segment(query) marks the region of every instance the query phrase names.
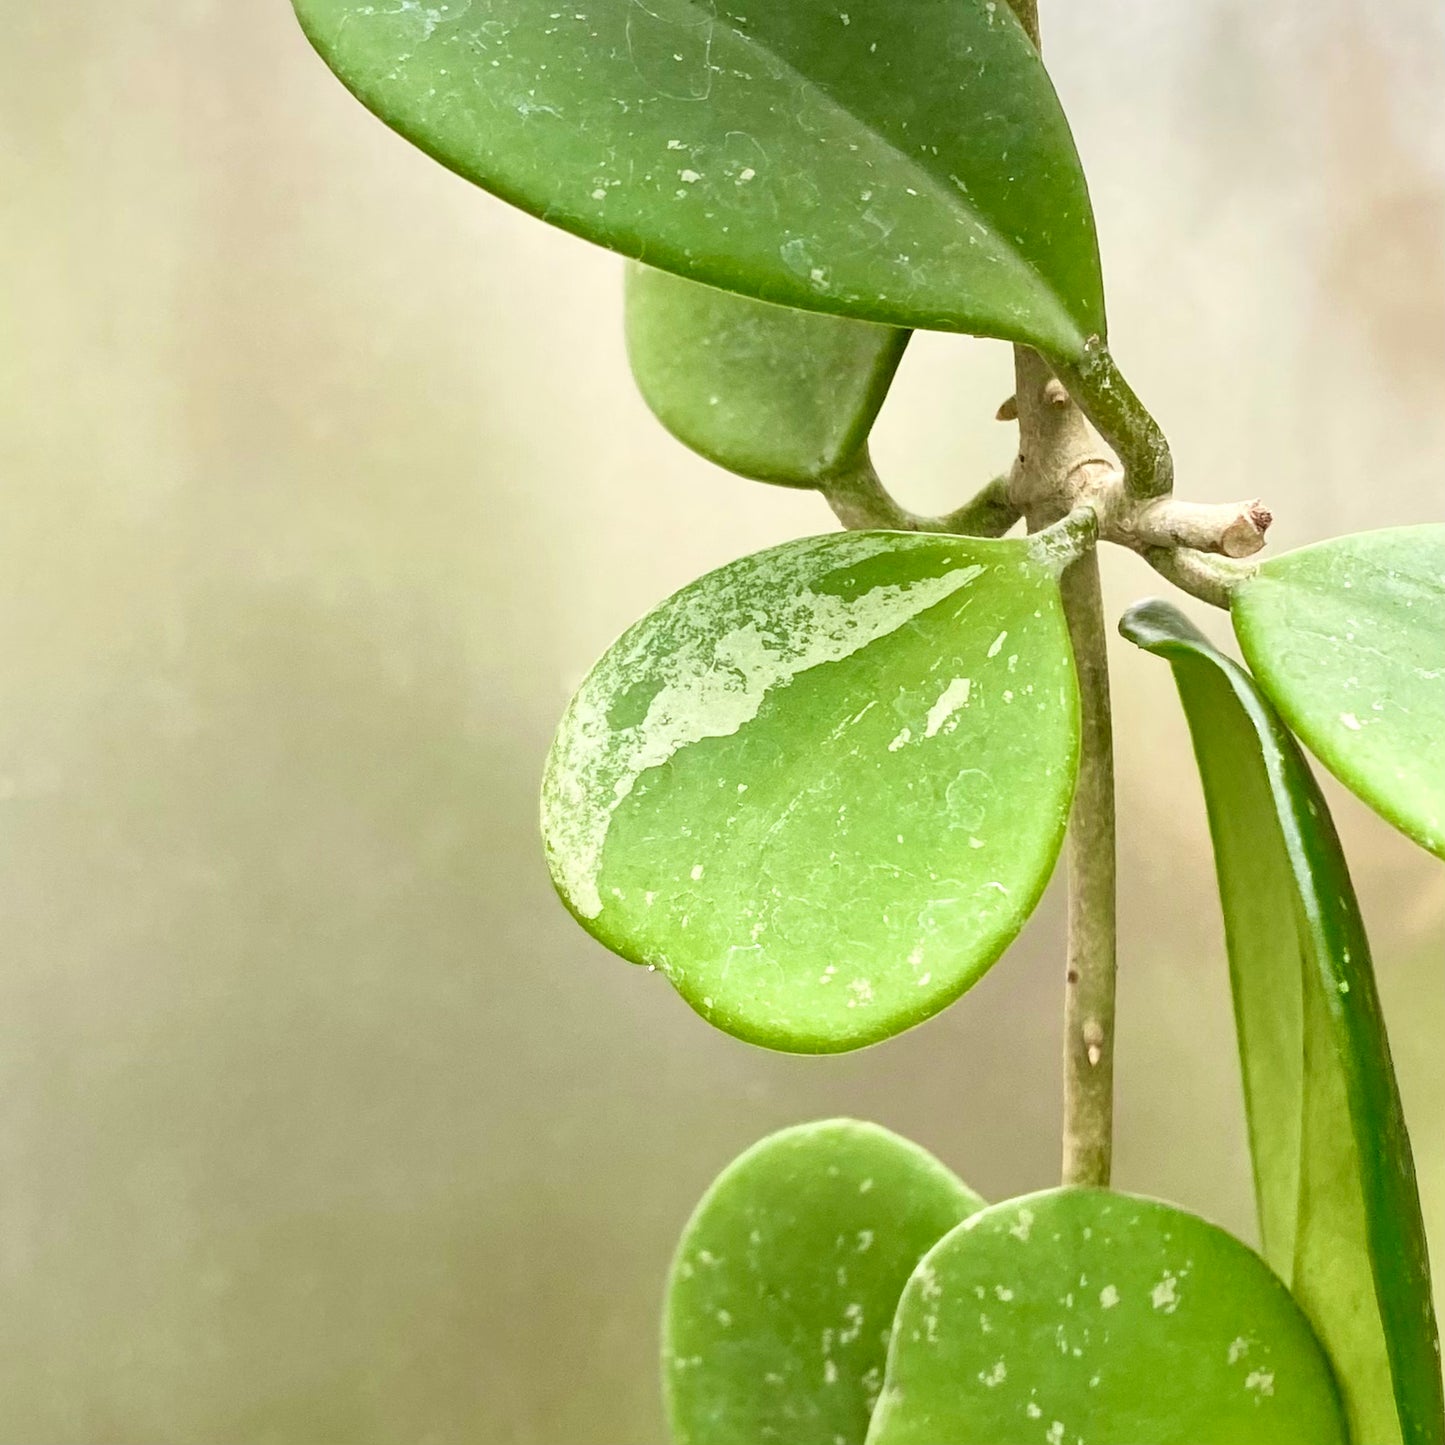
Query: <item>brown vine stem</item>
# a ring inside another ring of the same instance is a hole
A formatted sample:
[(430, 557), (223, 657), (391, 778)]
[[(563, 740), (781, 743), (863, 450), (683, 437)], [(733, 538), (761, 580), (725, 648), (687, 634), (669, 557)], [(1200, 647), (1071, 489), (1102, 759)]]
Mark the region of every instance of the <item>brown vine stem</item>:
[[(1066, 1184), (1106, 1187), (1111, 1175), (1116, 951), (1116, 873), (1113, 745), (1106, 640), (1097, 549), (1091, 548), (1064, 570), (1060, 585), (1075, 658), (1081, 702), (1081, 742), (1078, 779), (1066, 843), (1068, 897), (1063, 1064), (1062, 1178)], [(1020, 449), (1013, 476), (1013, 493), (1034, 532), (1055, 522), (1116, 473), (1082, 414), (1059, 389), (1048, 364), (1029, 348), (1015, 350)]]
[[(1068, 895), (1063, 1071), (1062, 1179), (1068, 1185), (1107, 1187), (1112, 1165), (1116, 952), (1116, 852), (1113, 744), (1106, 642), (1097, 549), (1090, 549), (1064, 571), (1060, 586), (1076, 662), (1081, 700), (1081, 743), (1079, 773), (1066, 844)], [(1089, 494), (1091, 483), (1112, 469), (1090, 427), (1047, 363), (1027, 347), (1014, 348), (1020, 445), (1012, 492), (1033, 531), (1056, 520)], [(1009, 0), (1036, 46), (1040, 43), (1036, 0)]]
[(1076, 659), (1082, 704), (1080, 769), (1066, 846), (1069, 884), (1064, 1051), (1064, 1116), (1062, 1138), (1062, 1176), (1065, 1183), (1105, 1187), (1110, 1181), (1112, 1160), (1116, 950), (1116, 876), (1115, 801), (1112, 729), (1104, 621), (1097, 550), (1091, 550), (1067, 569), (1060, 583)]

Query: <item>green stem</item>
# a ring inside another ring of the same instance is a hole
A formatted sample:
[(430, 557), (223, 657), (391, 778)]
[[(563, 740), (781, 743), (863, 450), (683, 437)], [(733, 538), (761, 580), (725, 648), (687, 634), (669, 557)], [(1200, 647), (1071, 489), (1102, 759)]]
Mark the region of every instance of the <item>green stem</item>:
[(1258, 570), (1255, 565), (1179, 547), (1175, 548), (1150, 548), (1143, 553), (1145, 560), (1162, 576), (1187, 593), (1213, 606), (1228, 610), (1232, 591)]
[(949, 533), (983, 537), (1002, 537), (1020, 520), (1020, 510), (1011, 498), (1008, 477), (1000, 476), (992, 480), (967, 503), (937, 520), (937, 530)]
[(885, 488), (866, 454), (852, 471), (831, 480), (822, 490), (844, 528), (931, 532), (982, 537), (1000, 537), (1021, 519), (1019, 508), (1010, 500), (1008, 478), (999, 476), (985, 486), (973, 499), (949, 514), (937, 518), (918, 515), (900, 505)]
[(1117, 368), (1101, 337), (1089, 339), (1082, 356), (1074, 363), (1053, 362), (1057, 375), (1090, 422), (1114, 451), (1123, 465), (1125, 490), (1133, 497), (1142, 500), (1168, 496), (1173, 488), (1173, 460), (1164, 434)]

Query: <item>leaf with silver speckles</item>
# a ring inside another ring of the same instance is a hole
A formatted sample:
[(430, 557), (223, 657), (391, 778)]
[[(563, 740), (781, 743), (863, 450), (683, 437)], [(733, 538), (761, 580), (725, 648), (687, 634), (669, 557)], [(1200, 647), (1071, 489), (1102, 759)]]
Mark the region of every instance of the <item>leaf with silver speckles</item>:
[(903, 1286), (926, 1251), (959, 1222), (983, 1206), (983, 1201), (926, 1151), (875, 1125), (840, 1119), (789, 1128), (758, 1143), (727, 1168), (701, 1200), (680, 1242), (669, 1281), (663, 1331), (663, 1382), (675, 1445), (862, 1445), (882, 1381), (889, 1332)]
[(1270, 559), (1234, 593), (1231, 605), (1236, 631), (1250, 668), (1286, 722), (1340, 780), (1391, 823), (1437, 856), (1445, 858), (1445, 649), (1445, 524), (1382, 530), (1344, 537)]
[(630, 363), (638, 386), (653, 412), (676, 437), (697, 452), (742, 476), (783, 485), (814, 487), (857, 466), (865, 456), (868, 436), (907, 343), (908, 333), (895, 328), (779, 306), (702, 285), (646, 266), (629, 266), (626, 296), (626, 328)]
[(761, 4), (735, 0), (293, 0), (305, 32), (340, 80), (385, 122), (458, 173), (554, 224), (668, 271), (760, 299), (895, 325), (966, 331), (1024, 342), (1071, 360), (1106, 327), (1093, 213), (1072, 136), (1040, 58), (1005, 0), (916, 0), (903, 16), (895, 0), (794, 0)]
[(1353, 1439), (1376, 1445), (1445, 1445), (1445, 1414), (1427, 1249), (1411, 1151), (1365, 933), (1344, 859), (1326, 803), (1298, 747), (1251, 676), (1215, 649), (1175, 608), (1155, 601), (1131, 609), (1122, 626), (1127, 637), (1171, 662), (1193, 735), (1209, 813), (1224, 913), (1264, 1253), (1299, 1299), (1329, 1351), (1350, 1413)]
[(1243, 1244), (1202, 1219), (1162, 1203), (1106, 1191), (1062, 1189), (997, 1204), (972, 1216), (931, 1249), (906, 1286), (896, 1318), (884, 1389), (866, 1445), (1243, 1445), (1347, 1445), (1348, 1436), (1328, 1363), (1304, 1316), (1270, 1268)]
[(662, 970), (689, 1003), (717, 1026), (760, 1045), (800, 1052), (838, 1052), (889, 1037), (939, 1011), (979, 978), (1014, 937), (1036, 904), (1059, 852), (1073, 789), (1079, 737), (1077, 688), (1055, 569), (1043, 543), (862, 531), (794, 541), (728, 565), (685, 588), (628, 631), (593, 669), (564, 714), (544, 773), (543, 828), (553, 879), (582, 925), (624, 958)]

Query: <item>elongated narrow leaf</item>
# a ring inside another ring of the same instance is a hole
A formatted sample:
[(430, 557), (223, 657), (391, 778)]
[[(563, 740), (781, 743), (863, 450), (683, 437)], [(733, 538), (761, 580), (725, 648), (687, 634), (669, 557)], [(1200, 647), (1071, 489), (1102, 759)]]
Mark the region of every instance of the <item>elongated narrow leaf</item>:
[(760, 302), (639, 265), (629, 268), (626, 308), (628, 351), (635, 379), (653, 412), (674, 435), (698, 453), (743, 476), (779, 484), (811, 487), (856, 467), (909, 337), (899, 329)]
[(1190, 724), (1206, 795), (1224, 909), (1263, 1237), (1267, 1256), (1295, 1291), (1331, 1352), (1348, 1403), (1354, 1440), (1380, 1445), (1443, 1445), (1445, 1418), (1427, 1252), (1413, 1165), (1363, 926), (1329, 811), (1297, 745), (1247, 673), (1215, 650), (1174, 608), (1149, 602), (1131, 611), (1122, 629), (1132, 640), (1171, 661)]
[(867, 1438), (868, 1445), (1348, 1445), (1344, 1419), (1325, 1356), (1300, 1310), (1268, 1266), (1240, 1242), (1203, 1220), (1160, 1202), (1102, 1191), (1065, 1189), (1008, 1201), (971, 1216), (929, 1252), (905, 1289), (895, 1325), (884, 1391)]
[(1445, 859), (1445, 567), (1445, 524), (1382, 530), (1333, 540), (1271, 559), (1232, 595), (1231, 607), (1237, 634), (1250, 667), (1287, 723), (1345, 785), (1404, 833)]
[(1030, 543), (865, 531), (795, 541), (731, 564), (687, 587), (623, 635), (587, 678), (562, 719), (543, 781), (543, 826), (554, 882), (583, 926), (623, 957), (661, 969), (693, 1007), (718, 1026), (761, 1045), (802, 1052), (840, 1051), (885, 1038), (937, 1012), (983, 974), (1032, 912), (1058, 854), (1072, 793), (1078, 743), (1077, 690), (1054, 568), (1060, 564)]
[(664, 1391), (675, 1445), (862, 1445), (882, 1381), (890, 1329), (904, 1285), (927, 1250), (984, 1202), (927, 1152), (879, 1127), (850, 1120), (834, 1120), (787, 1129), (759, 1143), (728, 1167), (702, 1199), (680, 1243), (668, 1288), (663, 1334)]
[(923, 0), (902, 10), (893, 0), (800, 0), (758, 5), (737, 0), (580, 0), (449, 0), (380, 4), (367, 0), (294, 0), (302, 26), (333, 71), (380, 118), (462, 175), (555, 224), (664, 269), (762, 299), (899, 325), (968, 331), (1023, 341), (1071, 359), (1104, 324), (1097, 246), (1085, 184), (1068, 126), (1037, 54), (1004, 0)]

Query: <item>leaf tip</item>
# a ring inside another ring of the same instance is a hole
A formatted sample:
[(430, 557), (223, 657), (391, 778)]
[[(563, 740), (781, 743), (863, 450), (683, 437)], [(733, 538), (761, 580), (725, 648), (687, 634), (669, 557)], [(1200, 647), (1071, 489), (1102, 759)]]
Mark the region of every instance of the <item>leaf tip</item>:
[(1129, 607), (1121, 617), (1118, 626), (1120, 634), (1127, 640), (1147, 651), (1156, 651), (1171, 642), (1184, 642), (1207, 645), (1207, 640), (1199, 630), (1178, 608), (1164, 598), (1152, 597), (1140, 600)]

